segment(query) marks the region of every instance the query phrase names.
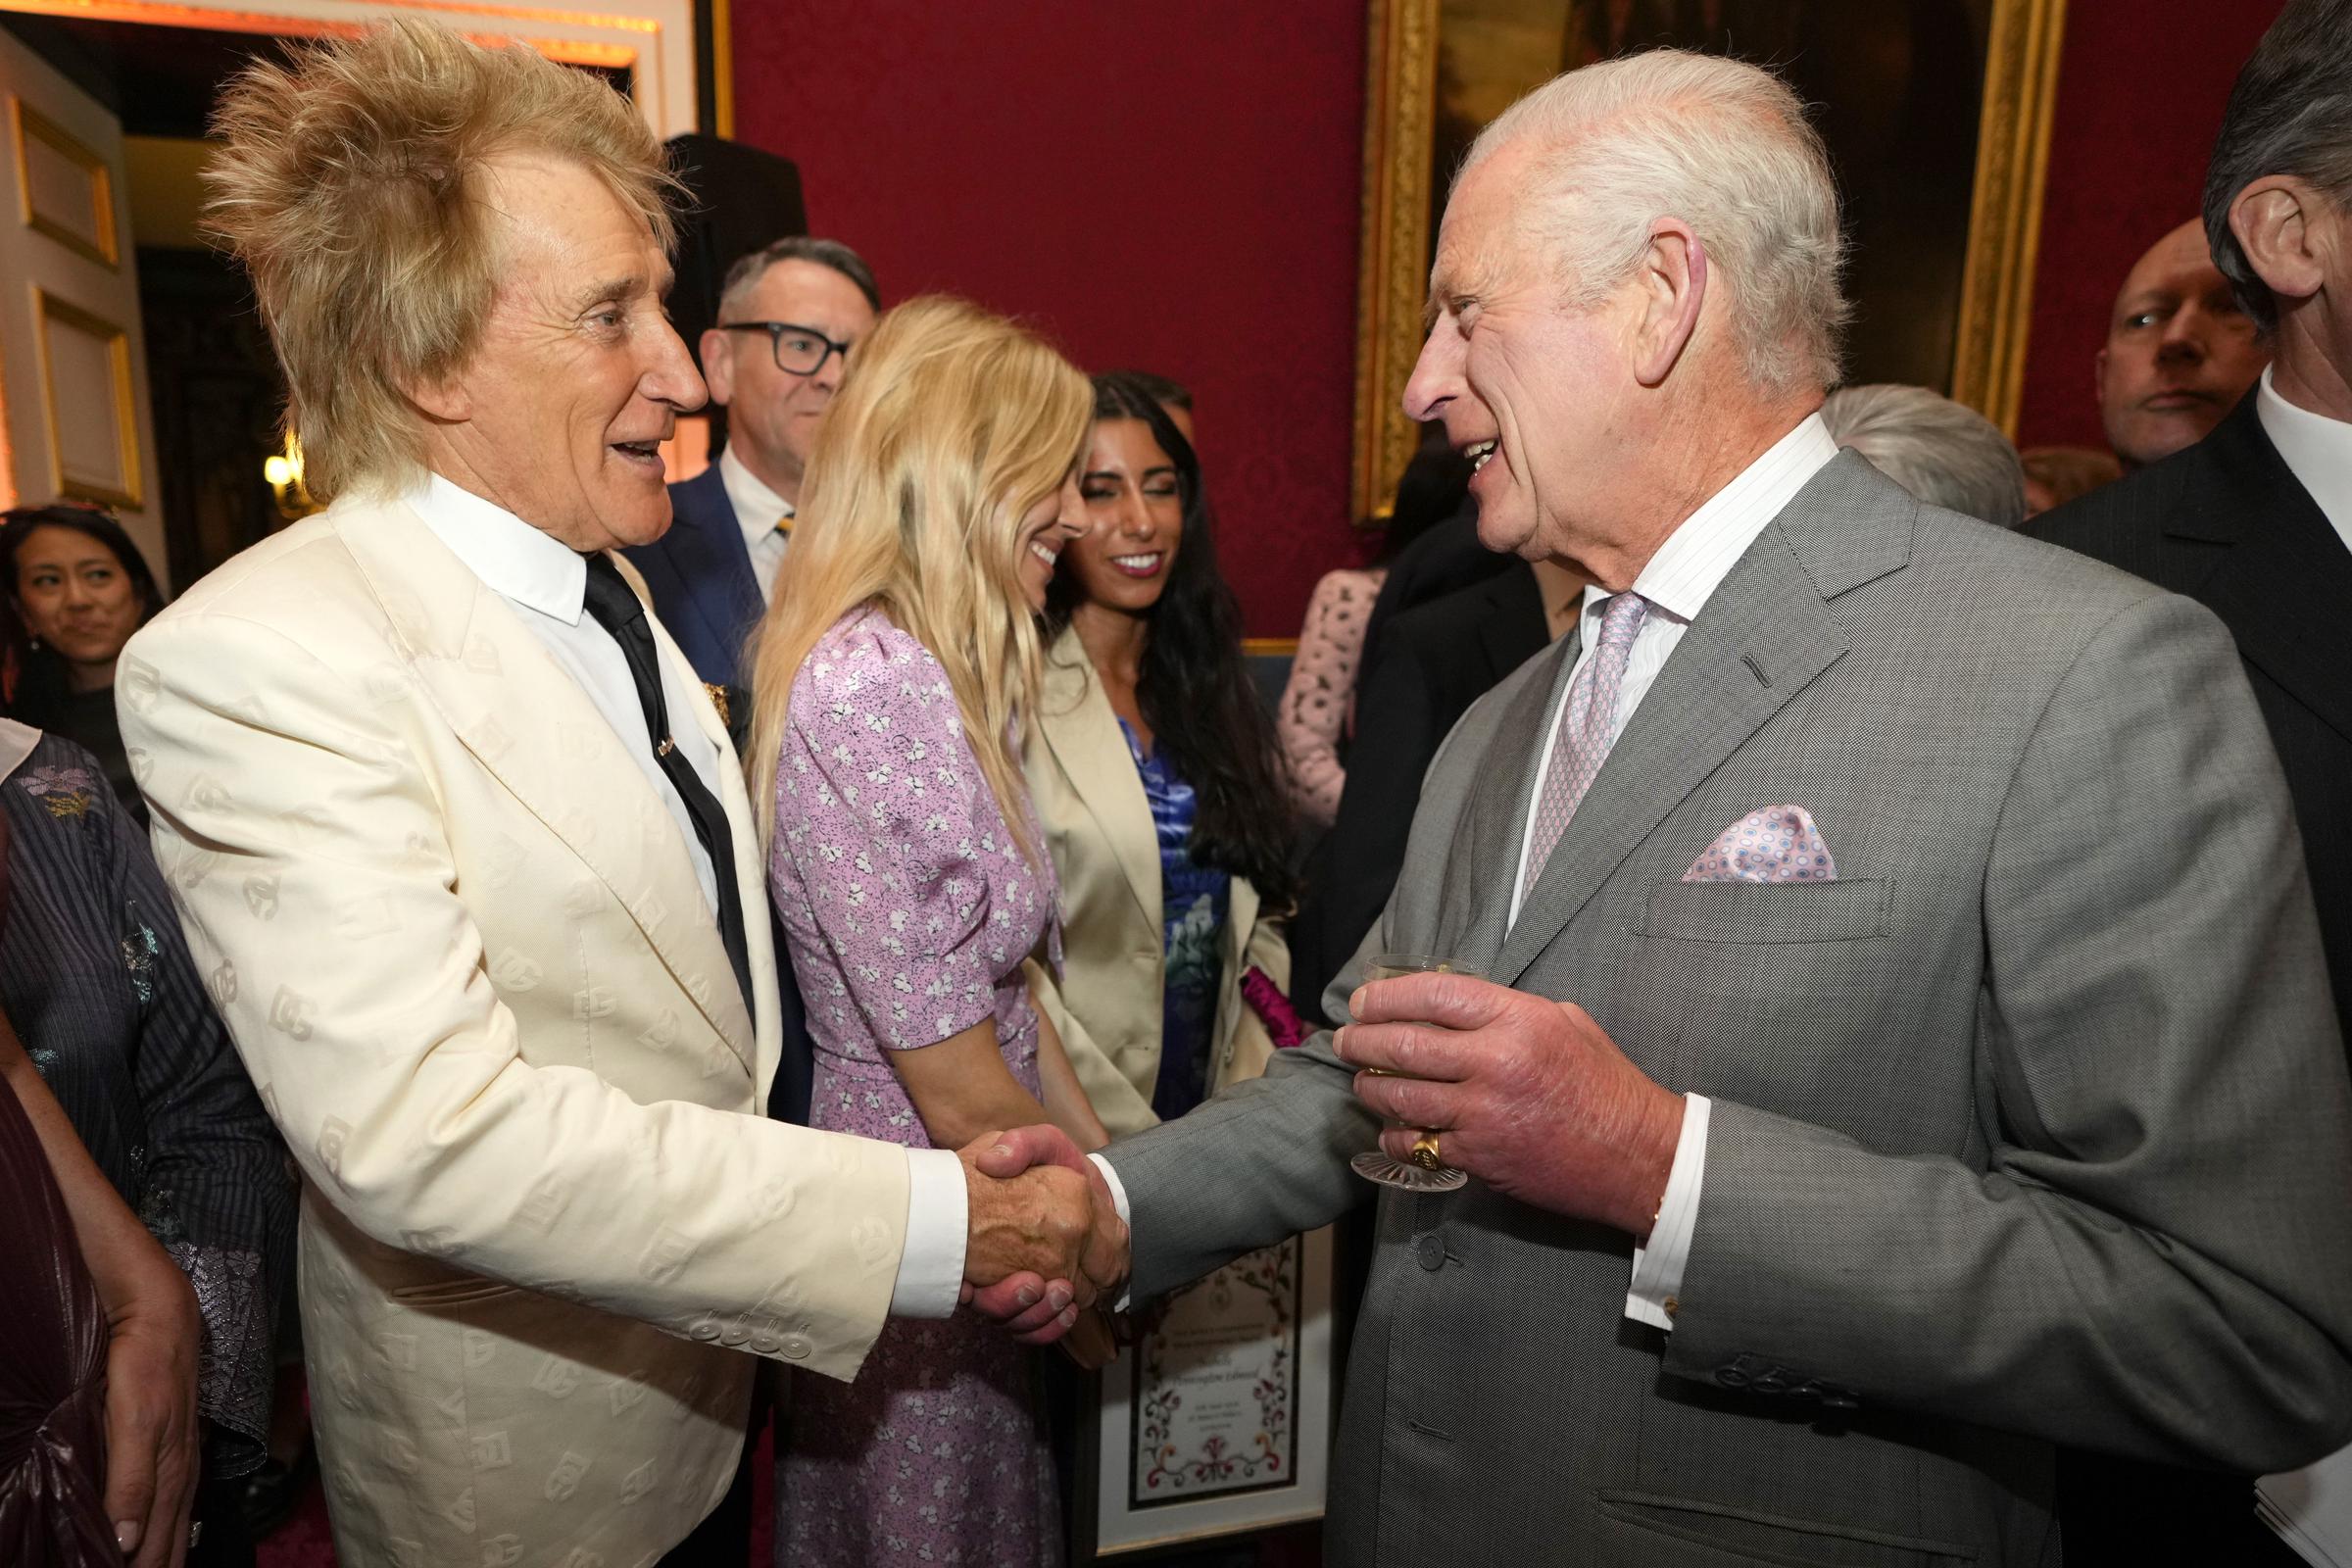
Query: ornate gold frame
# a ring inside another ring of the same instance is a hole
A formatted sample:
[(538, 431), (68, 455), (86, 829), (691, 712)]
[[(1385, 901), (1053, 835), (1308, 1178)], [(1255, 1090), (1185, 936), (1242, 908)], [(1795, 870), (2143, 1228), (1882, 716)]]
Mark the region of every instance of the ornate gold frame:
[[(20, 95), (11, 94), (11, 114), (22, 220), (25, 226), (109, 269), (120, 269), (120, 252), (117, 238), (111, 172), (105, 159), (63, 127), (25, 103)], [(88, 177), (95, 241), (36, 209), (32, 190), (29, 145), (36, 139), (81, 171)]]
[(730, 0), (704, 0), (711, 20), (712, 44), (713, 105), (714, 133), (719, 137), (732, 139), (734, 135), (734, 102)]
[[(1369, 0), (1352, 486), (1353, 515), (1383, 515), (1419, 434), (1401, 409), (1402, 391), (1418, 353), (1426, 281), (1432, 120), (1435, 114), (1441, 0)], [(1994, 0), (1951, 395), (1978, 409), (2013, 435), (2020, 396), (2065, 0)]]
[(1418, 429), (1401, 411), (1402, 392), (1418, 354), (1426, 284), (1431, 146), (1436, 100), (1440, 0), (1370, 0), (1361, 218), (1351, 514), (1358, 519), (1387, 514), (1396, 485), (1418, 441)]
[[(36, 284), (32, 285), (36, 355), (42, 392), (42, 413), (56, 494), (137, 511), (142, 508), (140, 453), (127, 332), (122, 326), (57, 298)], [(104, 341), (108, 349), (121, 470), (125, 484), (119, 488), (70, 478), (66, 470), (48, 331), (52, 320)]]
[(1989, 44), (1950, 396), (1975, 408), (2014, 439), (2021, 398), (2050, 135), (2063, 30), (2065, 0), (1997, 0)]

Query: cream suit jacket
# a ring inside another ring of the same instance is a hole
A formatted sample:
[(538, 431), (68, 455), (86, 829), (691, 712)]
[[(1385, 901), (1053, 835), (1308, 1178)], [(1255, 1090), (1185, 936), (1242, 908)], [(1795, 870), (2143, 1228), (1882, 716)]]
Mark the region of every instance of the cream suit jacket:
[[(908, 1176), (903, 1149), (769, 1121), (758, 1114), (780, 1049), (768, 921), (748, 797), (722, 767), (757, 996), (748, 1013), (680, 831), (612, 728), (520, 620), (402, 504), (346, 501), (234, 558), (160, 615), (127, 645), (116, 685), (125, 742), (153, 810), (155, 844), (214, 997), (305, 1178), (300, 1294), (319, 1451), (345, 1568), (501, 1565), (635, 1568), (681, 1540), (727, 1489), (743, 1443), (756, 1353), (848, 1380), (886, 1318), (904, 1240)], [(694, 722), (726, 749), (719, 719), (692, 680)], [(677, 648), (658, 630), (661, 658), (683, 668)]]
[[(1065, 959), (1059, 981), (1033, 960), (1028, 968), (1032, 992), (1059, 1034), (1074, 1072), (1113, 1139), (1157, 1124), (1151, 1103), (1160, 1058), (1165, 959), (1161, 872), (1156, 835), (1146, 793), (1103, 688), (1074, 632), (1065, 631), (1048, 653), (1039, 712), (1040, 741), (1027, 748), (1026, 772), (1059, 883)], [(1261, 916), (1258, 894), (1247, 877), (1232, 878), (1209, 1091), (1262, 1073), (1275, 1049), (1266, 1029), (1240, 994), (1241, 975), (1254, 964), (1287, 994), (1290, 955), (1278, 920)]]

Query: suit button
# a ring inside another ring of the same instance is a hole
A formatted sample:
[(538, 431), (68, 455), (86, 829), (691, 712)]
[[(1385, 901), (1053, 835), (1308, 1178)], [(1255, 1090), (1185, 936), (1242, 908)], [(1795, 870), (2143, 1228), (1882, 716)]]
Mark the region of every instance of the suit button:
[(1745, 1388), (1750, 1381), (1748, 1372), (1740, 1364), (1733, 1363), (1717, 1367), (1714, 1379), (1722, 1386), (1734, 1389)]
[(1416, 1256), (1421, 1266), (1428, 1271), (1437, 1271), (1445, 1265), (1446, 1255), (1445, 1245), (1439, 1236), (1432, 1234), (1422, 1236), (1416, 1245)]

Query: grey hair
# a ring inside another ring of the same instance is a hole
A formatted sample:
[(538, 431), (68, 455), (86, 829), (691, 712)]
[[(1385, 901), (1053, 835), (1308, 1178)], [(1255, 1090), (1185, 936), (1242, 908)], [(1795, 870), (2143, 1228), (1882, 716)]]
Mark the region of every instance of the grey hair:
[(2265, 332), (2277, 325), (2278, 306), (2230, 227), (2229, 214), (2237, 196), (2256, 180), (2269, 175), (2290, 175), (2306, 181), (2340, 206), (2352, 198), (2352, 5), (2345, 0), (2291, 0), (2242, 69), (2231, 91), (2210, 162), (2203, 194), (2203, 220), (2215, 264), (2231, 284), (2241, 305)]
[(1996, 426), (1975, 411), (1923, 387), (1884, 383), (1843, 387), (1828, 397), (1820, 413), (1836, 444), (1857, 451), (1917, 500), (2011, 529), (2021, 526), (2026, 514), (2026, 475), (2017, 450)]
[(1527, 137), (1536, 147), (1536, 167), (1523, 220), (1564, 269), (1571, 308), (1590, 308), (1619, 285), (1640, 265), (1656, 219), (1678, 217), (1696, 232), (1720, 282), (1728, 282), (1736, 340), (1752, 382), (1774, 393), (1834, 385), (1840, 377), (1840, 334), (1851, 313), (1838, 281), (1846, 251), (1827, 151), (1796, 94), (1774, 74), (1743, 62), (1661, 48), (1570, 71), (1519, 100), (1486, 128), (1463, 161), (1464, 175), (1508, 142)]
[(773, 266), (789, 261), (803, 261), (830, 269), (854, 283), (876, 314), (883, 310), (881, 294), (870, 267), (855, 250), (840, 241), (815, 236), (797, 235), (781, 238), (737, 260), (728, 270), (720, 293), (717, 312), (722, 319), (732, 315), (747, 295)]

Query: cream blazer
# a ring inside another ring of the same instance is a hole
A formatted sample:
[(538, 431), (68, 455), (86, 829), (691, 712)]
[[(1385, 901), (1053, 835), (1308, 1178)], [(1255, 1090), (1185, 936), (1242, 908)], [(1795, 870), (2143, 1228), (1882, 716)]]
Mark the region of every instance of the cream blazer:
[[(903, 1149), (764, 1120), (759, 1113), (780, 1048), (764, 886), (745, 789), (722, 768), (757, 996), (748, 1012), (679, 830), (611, 726), (515, 615), (403, 505), (345, 501), (240, 555), (194, 587), (129, 642), (116, 684), (124, 741), (153, 812), (155, 846), (214, 998), (304, 1176), (300, 1293), (319, 1455), (345, 1567), (535, 1564), (635, 1568), (681, 1540), (728, 1489), (743, 1442), (757, 1354), (848, 1380), (885, 1320), (904, 1241), (908, 1177)], [(720, 720), (693, 680), (693, 722), (726, 749)], [(658, 629), (661, 657), (684, 670), (677, 648)]]
[[(1155, 831), (1144, 787), (1100, 679), (1074, 632), (1065, 631), (1048, 652), (1038, 718), (1039, 740), (1028, 747), (1025, 770), (1059, 883), (1065, 964), (1058, 981), (1033, 960), (1028, 969), (1032, 992), (1058, 1031), (1075, 1074), (1113, 1139), (1156, 1124), (1151, 1103), (1160, 1058), (1165, 956), (1161, 874)], [(1290, 955), (1278, 920), (1260, 917), (1259, 895), (1246, 877), (1232, 878), (1212, 1056), (1211, 1091), (1262, 1072), (1273, 1052), (1272, 1038), (1239, 992), (1242, 974), (1253, 964), (1287, 992)]]

